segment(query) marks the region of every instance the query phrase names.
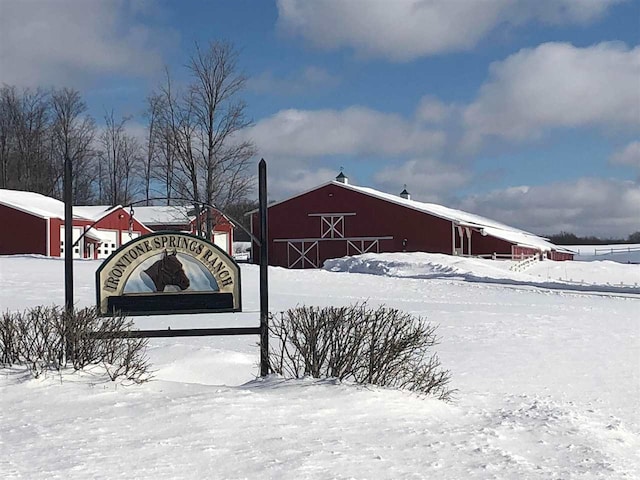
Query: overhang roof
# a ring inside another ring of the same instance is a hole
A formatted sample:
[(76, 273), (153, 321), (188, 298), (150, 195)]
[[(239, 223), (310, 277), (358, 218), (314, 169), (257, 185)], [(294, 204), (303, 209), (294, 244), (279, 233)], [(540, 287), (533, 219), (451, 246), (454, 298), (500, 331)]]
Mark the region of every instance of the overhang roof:
[(84, 233), (86, 237), (99, 243), (110, 243), (111, 239), (102, 234), (100, 231), (93, 228), (89, 228), (91, 229), (87, 229)]

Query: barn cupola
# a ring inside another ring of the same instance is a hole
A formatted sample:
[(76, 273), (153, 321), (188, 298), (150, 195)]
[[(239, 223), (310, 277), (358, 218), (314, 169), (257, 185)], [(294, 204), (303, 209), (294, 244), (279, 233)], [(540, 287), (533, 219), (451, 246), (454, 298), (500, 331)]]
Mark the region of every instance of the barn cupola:
[(407, 191), (406, 186), (405, 184), (403, 190), (400, 194), (400, 197), (404, 199), (410, 200), (411, 198), (411, 196), (409, 192)]
[(335, 179), (336, 181), (344, 184), (348, 184), (348, 177), (343, 173), (342, 168), (340, 172), (338, 175)]

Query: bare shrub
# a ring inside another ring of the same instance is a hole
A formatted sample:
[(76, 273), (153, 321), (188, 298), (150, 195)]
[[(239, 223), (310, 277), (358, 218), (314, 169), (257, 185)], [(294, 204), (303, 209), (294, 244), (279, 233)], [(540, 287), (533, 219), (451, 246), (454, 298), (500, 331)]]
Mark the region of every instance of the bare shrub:
[(109, 356), (103, 359), (103, 364), (109, 377), (113, 381), (119, 378), (124, 378), (135, 383), (141, 383), (150, 379), (150, 365), (146, 353), (146, 349), (148, 345), (148, 339), (144, 338), (120, 338), (118, 342), (113, 342), (109, 351)]
[(58, 306), (47, 307), (39, 306), (22, 312), (4, 313), (0, 318), (0, 365), (26, 365), (36, 378), (48, 370), (59, 370), (64, 367), (71, 367), (76, 370), (80, 370), (90, 365), (102, 364), (111, 379), (124, 378), (139, 383), (149, 378), (149, 365), (146, 355), (147, 339), (130, 338), (129, 332), (134, 324), (124, 316), (100, 317), (94, 308), (79, 309), (68, 313)]
[(451, 400), (453, 392), (448, 386), (451, 376), (449, 371), (443, 369), (437, 356), (431, 349), (439, 343), (435, 327), (422, 318), (383, 306), (373, 309), (362, 303), (348, 307), (296, 307), (281, 313), (279, 317), (271, 316), (270, 331), (275, 340), (272, 344), (269, 358), (271, 370), (288, 377), (299, 378), (307, 375), (316, 378), (333, 378), (408, 390), (434, 396), (443, 400)]
[(64, 353), (63, 326), (61, 320), (60, 309), (56, 307), (49, 307), (39, 306), (21, 313), (17, 313), (14, 318), (17, 349), (17, 363), (26, 365), (37, 379), (45, 370), (59, 370), (64, 364)]
[(18, 361), (17, 350), (18, 352), (16, 329), (16, 323), (12, 314), (5, 312), (0, 317), (0, 366), (3, 365), (10, 366)]

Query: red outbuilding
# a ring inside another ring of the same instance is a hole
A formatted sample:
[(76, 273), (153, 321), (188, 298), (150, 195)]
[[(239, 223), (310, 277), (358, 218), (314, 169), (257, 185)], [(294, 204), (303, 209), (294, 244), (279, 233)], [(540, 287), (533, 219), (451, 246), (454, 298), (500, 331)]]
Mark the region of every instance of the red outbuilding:
[[(399, 196), (349, 184), (347, 177), (341, 173), (334, 181), (268, 206), (269, 265), (291, 268), (320, 268), (327, 259), (372, 252), (425, 252), (475, 256), (521, 258), (532, 255), (558, 260), (573, 259), (573, 252), (552, 244), (546, 239), (477, 215), (435, 204), (413, 201), (406, 189)], [(258, 232), (258, 213), (254, 210), (251, 223), (253, 232)], [(259, 262), (259, 247), (253, 244), (253, 260)]]
[[(78, 244), (73, 246), (73, 258), (105, 259), (122, 245), (139, 236), (161, 230), (179, 230), (195, 232), (195, 216), (188, 214), (188, 207), (137, 207), (133, 212), (120, 206), (73, 206), (73, 240)], [(64, 202), (37, 193), (0, 189), (0, 255), (13, 254), (38, 254), (57, 257), (64, 255)], [(233, 225), (222, 213), (212, 209), (213, 229), (213, 241), (224, 250), (229, 253), (233, 251)], [(159, 214), (162, 221), (147, 225), (142, 218), (156, 219)], [(171, 211), (173, 214), (173, 221), (169, 220)], [(204, 221), (204, 212), (200, 219)]]
[[(0, 254), (38, 254), (50, 256), (63, 256), (65, 251), (64, 238), (64, 203), (60, 201), (37, 193), (0, 189)], [(87, 206), (89, 207), (73, 207), (73, 237), (74, 243), (79, 239), (77, 245), (73, 246), (73, 258), (106, 258), (116, 249), (133, 238), (152, 231), (134, 218), (131, 222), (127, 212), (121, 207)]]

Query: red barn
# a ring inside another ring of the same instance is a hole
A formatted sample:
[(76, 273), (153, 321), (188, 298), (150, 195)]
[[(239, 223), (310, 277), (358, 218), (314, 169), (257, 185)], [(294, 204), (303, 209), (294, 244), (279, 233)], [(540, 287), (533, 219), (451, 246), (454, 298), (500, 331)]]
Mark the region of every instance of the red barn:
[[(105, 259), (122, 245), (139, 236), (161, 230), (177, 230), (195, 232), (195, 216), (188, 214), (188, 207), (135, 207), (132, 217), (131, 210), (119, 206), (73, 206), (73, 243), (80, 239), (74, 247), (73, 258)], [(38, 254), (50, 256), (63, 256), (65, 251), (64, 238), (64, 203), (60, 201), (37, 193), (0, 189), (0, 254)], [(219, 211), (212, 209), (212, 217), (215, 225), (212, 240), (229, 254), (233, 251), (233, 224)], [(200, 220), (204, 222), (204, 212)]]
[[(414, 251), (458, 255), (523, 257), (534, 254), (557, 260), (573, 259), (573, 252), (552, 244), (546, 239), (477, 215), (434, 204), (413, 201), (405, 190), (398, 196), (363, 187), (351, 185), (341, 173), (336, 180), (290, 198), (268, 205), (269, 252), (269, 265), (291, 268), (320, 268), (327, 259), (372, 252), (376, 253)], [(258, 212), (252, 213), (252, 231), (258, 233), (259, 223)], [(259, 248), (253, 244), (253, 261), (259, 261)]]

